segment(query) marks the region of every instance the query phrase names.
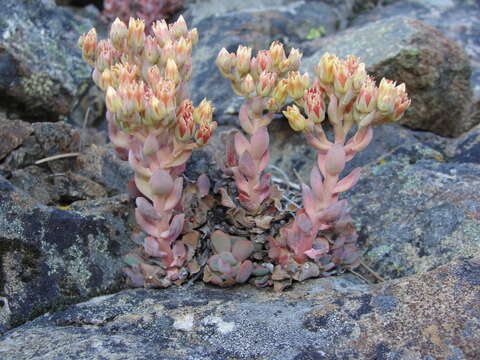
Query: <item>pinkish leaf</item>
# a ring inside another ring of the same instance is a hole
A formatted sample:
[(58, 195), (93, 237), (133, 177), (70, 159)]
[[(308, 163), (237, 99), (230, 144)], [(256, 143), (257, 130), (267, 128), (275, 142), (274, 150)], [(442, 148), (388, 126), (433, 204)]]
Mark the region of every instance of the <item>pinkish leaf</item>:
[(251, 155), (248, 151), (245, 151), (240, 157), (239, 161), (239, 165), (238, 167), (241, 173), (250, 179), (255, 178), (257, 171), (255, 164)]
[(241, 264), (235, 280), (238, 283), (244, 283), (248, 280), (251, 275), (253, 271), (254, 267), (251, 261), (250, 260), (246, 260)]
[(147, 236), (144, 241), (144, 250), (147, 255), (155, 257), (161, 258), (166, 256), (166, 253), (161, 251), (159, 245), (159, 244), (155, 238), (150, 236)]
[(296, 223), (302, 232), (303, 231), (304, 233), (308, 233), (312, 230), (313, 226), (312, 222), (311, 221), (308, 216), (304, 213), (300, 213), (296, 218)]
[(251, 254), (253, 253), (254, 247), (253, 243), (250, 241), (241, 239), (234, 242), (232, 252), (233, 255), (237, 261), (241, 262), (245, 260), (250, 257)]
[(241, 157), (243, 153), (251, 148), (251, 144), (243, 134), (239, 132), (237, 132), (234, 137), (234, 141), (235, 149), (237, 156), (237, 157)]
[(226, 156), (225, 167), (228, 168), (233, 167), (238, 165), (238, 157), (236, 153), (235, 146), (234, 141), (235, 143), (234, 136), (230, 133), (226, 141)]
[(149, 183), (152, 190), (153, 194), (158, 195), (165, 195), (169, 194), (172, 190), (174, 185), (173, 180), (168, 171), (161, 169), (156, 169), (152, 174)]
[(321, 174), (317, 166), (313, 166), (310, 176), (310, 183), (313, 191), (317, 199), (317, 201), (321, 201), (323, 197), (324, 188), (323, 183), (323, 179)]
[(157, 212), (151, 203), (146, 199), (142, 197), (137, 197), (136, 202), (137, 210), (141, 212), (143, 216), (144, 216), (152, 220), (159, 220), (161, 219), (161, 215)]
[(159, 146), (158, 142), (156, 138), (153, 134), (150, 133), (145, 140), (144, 144), (143, 145), (143, 154), (146, 156), (150, 156), (154, 155), (158, 152), (159, 148)]
[(327, 174), (326, 173), (325, 167), (326, 159), (326, 153), (320, 152), (317, 155), (317, 165), (320, 171), (324, 178)]
[(170, 194), (166, 200), (164, 206), (164, 210), (168, 211), (169, 210), (173, 209), (177, 205), (181, 198), (183, 189), (183, 179), (182, 177), (178, 177), (175, 181), (173, 187), (173, 188)]
[(229, 235), (225, 233), (220, 230), (216, 230), (210, 236), (213, 249), (217, 254), (224, 252), (230, 252), (232, 248), (231, 239)]
[(151, 170), (145, 167), (141, 164), (141, 160), (135, 155), (133, 151), (129, 151), (128, 156), (128, 160), (130, 165), (134, 171), (142, 176), (147, 177), (151, 177)]
[(368, 146), (371, 141), (373, 137), (373, 128), (372, 126), (368, 126), (366, 130), (367, 131), (362, 132), (361, 136), (355, 136), (354, 138), (354, 142), (352, 145), (352, 150), (356, 152), (358, 152), (362, 151)]
[(304, 207), (306, 212), (310, 217), (311, 219), (315, 219), (316, 217), (316, 200), (311, 190), (306, 184), (301, 184), (302, 190), (302, 198)]
[(340, 201), (335, 203), (324, 210), (320, 213), (319, 217), (324, 221), (329, 222), (333, 222), (337, 220), (342, 214), (346, 209), (347, 204), (346, 200), (342, 200)]
[(168, 166), (171, 167), (176, 167), (185, 164), (190, 157), (192, 152), (191, 150), (184, 150), (176, 156), (167, 163)]
[(180, 242), (176, 242), (172, 249), (174, 260), (171, 265), (172, 266), (182, 266), (185, 260), (186, 256), (186, 251), (185, 246), (184, 244)]
[(232, 168), (232, 171), (234, 175), (235, 181), (238, 191), (244, 193), (248, 193), (249, 189), (248, 181), (247, 180), (244, 175), (240, 172), (238, 168), (236, 167), (237, 168)]
[(170, 243), (176, 240), (177, 238), (181, 233), (183, 229), (184, 224), (185, 214), (178, 214), (173, 217), (173, 218), (170, 223), (170, 227), (168, 237)]
[(343, 144), (335, 144), (327, 153), (325, 164), (325, 170), (332, 176), (338, 176), (343, 170), (345, 166), (346, 160), (346, 156)]
[(136, 221), (139, 226), (143, 231), (152, 236), (156, 237), (160, 237), (160, 232), (155, 221), (153, 221), (143, 215), (141, 211), (137, 208), (136, 210), (135, 208), (135, 215)]
[(258, 185), (254, 187), (254, 190), (257, 191), (262, 191), (269, 190), (270, 184), (271, 174), (267, 173), (264, 173), (260, 179), (260, 181)]
[(257, 171), (260, 172), (261, 172), (267, 167), (269, 160), (269, 153), (267, 150), (259, 161), (258, 163), (258, 167)]
[(255, 131), (251, 138), (251, 153), (254, 159), (259, 159), (263, 157), (265, 153), (268, 149), (269, 143), (269, 136), (267, 128), (268, 127), (262, 126)]
[(361, 173), (361, 168), (355, 168), (351, 173), (338, 182), (334, 189), (334, 193), (339, 193), (344, 192), (350, 189), (356, 184), (360, 177)]
[(240, 124), (243, 130), (249, 134), (252, 134), (254, 129), (248, 113), (248, 106), (245, 102), (241, 107), (239, 113), (239, 118)]
[(200, 199), (209, 194), (210, 186), (211, 186), (209, 178), (207, 174), (203, 174), (199, 176), (196, 183), (199, 193)]

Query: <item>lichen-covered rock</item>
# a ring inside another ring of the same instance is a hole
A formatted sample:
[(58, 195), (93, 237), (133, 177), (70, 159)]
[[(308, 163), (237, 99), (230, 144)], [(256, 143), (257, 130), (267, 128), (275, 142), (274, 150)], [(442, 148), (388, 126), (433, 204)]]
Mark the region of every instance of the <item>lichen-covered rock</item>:
[(472, 81), (474, 88), (475, 97), (480, 100), (480, 23), (478, 20), (480, 16), (480, 3), (475, 0), (429, 0), (425, 1), (411, 0), (390, 1), (382, 6), (378, 6), (360, 14), (353, 19), (351, 25), (357, 27), (379, 19), (386, 19), (400, 15), (418, 19), (429, 25), (433, 26), (439, 30), (448, 37), (458, 42), (470, 57), (472, 69)]
[(30, 124), (21, 120), (17, 119), (12, 120), (8, 119), (5, 113), (0, 112), (0, 132), (1, 136), (0, 149), (0, 161), (8, 155), (12, 151), (22, 144), (25, 140), (32, 132), (32, 128)]
[(447, 154), (451, 157), (453, 161), (467, 163), (473, 163), (480, 164), (480, 125), (478, 125), (472, 129), (450, 143), (446, 149)]
[[(26, 192), (41, 204), (48, 205), (64, 205), (79, 200), (94, 199), (126, 192), (128, 182), (133, 175), (128, 163), (119, 159), (111, 145), (104, 146), (104, 135), (92, 130), (88, 131), (74, 128), (67, 124), (61, 122), (53, 123), (37, 123), (31, 124), (20, 122), (18, 123), (31, 131), (21, 138), (21, 143), (8, 155), (0, 166), (6, 178), (15, 186)], [(63, 154), (70, 154), (70, 157), (50, 160), (42, 163), (36, 162)], [(16, 132), (20, 131), (22, 127), (18, 126)], [(20, 143), (20, 139), (15, 143)]]
[(275, 40), (279, 40), (286, 44), (287, 48), (294, 47), (303, 49), (303, 44), (312, 40), (309, 34), (313, 32), (319, 36), (326, 36), (346, 26), (347, 18), (352, 13), (353, 3), (349, 1), (331, 5), (321, 2), (309, 2), (294, 0), (257, 1), (249, 0), (224, 1), (220, 0), (210, 0), (192, 3), (185, 14), (188, 23), (193, 27), (197, 27), (200, 35), (199, 41), (192, 54), (194, 67), (191, 85), (193, 101), (199, 103), (205, 96), (215, 104), (215, 116), (224, 125), (226, 120), (233, 123), (237, 120), (228, 116), (238, 113), (242, 99), (235, 96), (228, 82), (220, 74), (215, 64), (215, 60), (219, 51), (224, 47), (229, 51), (235, 51), (240, 44), (252, 47), (255, 51), (268, 47)]
[(57, 120), (62, 117), (68, 116), (72, 108), (76, 103), (76, 96), (89, 86), (90, 71), (88, 66), (82, 58), (79, 50), (76, 45), (79, 35), (92, 27), (90, 21), (74, 15), (70, 10), (58, 7), (53, 0), (34, 1), (24, 0), (3, 0), (0, 21), (0, 102), (3, 106), (22, 112), (24, 120)]
[(352, 209), (352, 215), (358, 227), (360, 238), (359, 243), (364, 252), (363, 259), (386, 278), (402, 277), (431, 269), (458, 257), (467, 257), (480, 252), (480, 165), (476, 164), (453, 163), (431, 160), (417, 159), (413, 156), (417, 149), (413, 148), (400, 147), (387, 156), (376, 166), (365, 169), (364, 176), (352, 191), (347, 195)]
[(313, 55), (303, 60), (302, 67), (311, 72), (324, 52), (329, 52), (341, 57), (352, 55), (360, 57), (367, 65), (367, 70), (379, 79), (383, 77), (405, 83), (409, 95), (412, 99), (412, 104), (400, 122), (414, 129), (425, 130), (444, 136), (457, 136), (473, 127), (480, 119), (472, 117), (473, 97), (469, 80), (471, 72), (468, 56), (456, 43), (442, 35), (439, 31), (427, 26), (420, 21), (399, 16), (370, 23), (362, 27), (352, 28), (333, 36), (314, 42), (318, 49)]
[(323, 279), (319, 279), (296, 285), (292, 290), (279, 294), (247, 287), (226, 290), (196, 284), (191, 287), (178, 287), (160, 291), (150, 290), (127, 290), (111, 296), (95, 298), (87, 302), (72, 306), (57, 314), (47, 314), (4, 335), (0, 340), (0, 357), (5, 360), (30, 359), (89, 359), (93, 358), (118, 359), (226, 359), (344, 359), (474, 359), (480, 357), (480, 303), (478, 299), (480, 288), (480, 260), (459, 261), (418, 276), (374, 285), (362, 285), (353, 275)]
[(0, 297), (2, 298), (0, 310), (0, 332), (54, 308), (93, 296), (117, 290), (123, 286), (122, 271), (122, 255), (129, 251), (132, 245), (129, 237), (130, 229), (128, 225), (131, 210), (130, 202), (127, 196), (80, 203), (67, 207), (46, 207), (38, 204), (33, 199), (14, 187), (7, 181), (0, 177)]

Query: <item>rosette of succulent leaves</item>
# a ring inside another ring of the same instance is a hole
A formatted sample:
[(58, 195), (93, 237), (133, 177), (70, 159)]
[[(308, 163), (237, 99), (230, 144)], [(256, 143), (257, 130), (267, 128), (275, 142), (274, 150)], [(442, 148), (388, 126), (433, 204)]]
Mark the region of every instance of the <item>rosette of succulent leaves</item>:
[[(136, 175), (130, 191), (137, 194), (136, 220), (145, 236), (133, 235), (142, 245), (137, 252), (126, 257), (129, 265), (125, 270), (133, 286), (164, 287), (203, 275), (203, 280), (223, 287), (248, 282), (260, 287), (273, 285), (275, 290), (281, 291), (293, 282), (321, 276), (328, 276), (359, 265), (360, 254), (356, 244), (358, 237), (350, 216), (347, 201), (338, 199), (340, 194), (352, 188), (360, 177), (360, 169), (355, 169), (348, 175), (343, 174), (347, 162), (367, 147), (372, 138), (374, 126), (399, 120), (410, 104), (404, 86), (383, 78), (378, 86), (365, 70), (365, 65), (352, 55), (343, 60), (326, 53), (316, 66), (314, 79), (298, 72), (302, 55), (297, 49), (292, 49), (287, 56), (281, 43), (273, 42), (268, 50), (261, 50), (253, 57), (251, 48), (240, 46), (235, 54), (220, 50), (216, 63), (222, 75), (230, 80), (234, 92), (246, 99), (239, 111), (240, 131), (229, 134), (226, 146), (226, 156), (220, 167), (225, 175), (214, 183), (215, 194), (210, 194), (210, 180), (204, 173), (193, 183), (184, 184), (182, 174), (191, 151), (206, 144), (216, 126), (212, 119), (213, 107), (205, 99), (196, 109), (187, 98), (186, 82), (191, 78), (191, 50), (198, 37), (196, 30), (188, 30), (182, 16), (174, 24), (168, 25), (163, 21), (154, 22), (151, 35), (145, 36), (143, 21), (130, 19), (128, 27), (118, 19), (113, 23), (109, 39), (97, 42), (94, 30), (82, 36), (79, 42), (85, 59), (94, 67), (93, 79), (106, 94), (110, 138), (122, 158), (128, 159)], [(302, 205), (293, 216), (281, 204), (282, 194), (265, 171), (269, 160), (269, 142), (268, 125), (289, 101), (295, 103), (283, 112), (293, 130), (303, 132), (306, 140), (317, 152), (317, 159), (311, 172), (310, 185), (302, 184)], [(333, 128), (333, 137), (329, 139), (323, 126), (327, 121)]]

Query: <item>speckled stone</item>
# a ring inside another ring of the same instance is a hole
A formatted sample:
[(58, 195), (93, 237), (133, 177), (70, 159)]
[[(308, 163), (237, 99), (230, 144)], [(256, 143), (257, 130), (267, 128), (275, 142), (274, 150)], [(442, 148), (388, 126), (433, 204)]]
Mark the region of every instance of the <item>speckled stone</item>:
[(260, 359), (264, 360), (335, 359), (474, 359), (480, 356), (480, 350), (477, 345), (480, 340), (480, 262), (475, 260), (455, 262), (418, 276), (372, 285), (363, 285), (353, 275), (324, 279), (312, 280), (280, 294), (245, 286), (233, 289), (218, 289), (199, 284), (162, 290), (127, 290), (114, 295), (95, 298), (55, 314), (47, 314), (0, 337), (0, 357), (5, 360), (52, 359), (89, 359), (93, 357), (105, 359)]
[(311, 56), (305, 57), (302, 63), (303, 69), (311, 72), (323, 53), (329, 52), (343, 58), (349, 55), (359, 56), (366, 64), (368, 71), (378, 79), (385, 77), (405, 84), (412, 103), (401, 122), (413, 129), (429, 131), (444, 136), (457, 136), (468, 130), (480, 121), (479, 117), (472, 117), (473, 103), (473, 95), (470, 83), (471, 68), (468, 56), (457, 43), (447, 38), (439, 31), (417, 20), (398, 16), (369, 23), (361, 27), (354, 27), (332, 36), (315, 41), (310, 46), (316, 46), (316, 52)]
[(121, 196), (114, 198), (78, 203), (62, 207), (48, 207), (40, 205), (33, 199), (14, 187), (0, 176), (0, 295), (1, 299), (0, 314), (0, 333), (45, 312), (89, 297), (114, 291), (122, 288), (122, 255), (129, 251), (132, 244), (129, 238), (130, 229), (127, 224), (132, 222), (129, 197)]
[(21, 113), (24, 120), (53, 121), (68, 115), (76, 102), (76, 97), (89, 82), (90, 74), (89, 67), (82, 58), (81, 53), (76, 44), (81, 33), (91, 28), (91, 22), (79, 16), (75, 16), (69, 9), (57, 7), (53, 0), (32, 1), (26, 0), (3, 0), (0, 16), (0, 104)]

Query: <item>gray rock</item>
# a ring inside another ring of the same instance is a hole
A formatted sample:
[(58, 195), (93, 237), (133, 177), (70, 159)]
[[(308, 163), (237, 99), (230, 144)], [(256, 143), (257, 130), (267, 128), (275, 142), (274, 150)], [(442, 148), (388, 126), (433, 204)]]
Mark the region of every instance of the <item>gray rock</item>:
[(406, 276), (431, 269), (456, 258), (472, 256), (480, 251), (480, 197), (478, 190), (480, 186), (480, 165), (473, 164), (452, 163), (423, 159), (416, 153), (422, 150), (417, 147), (402, 146), (386, 157), (376, 166), (365, 169), (363, 177), (351, 192), (346, 194), (352, 208), (352, 214), (360, 236), (359, 243), (364, 252), (363, 259), (384, 277), (391, 278)]
[[(98, 132), (76, 129), (66, 123), (35, 123), (31, 125), (22, 121), (15, 131), (20, 131), (23, 126), (31, 131), (21, 138), (22, 144), (9, 153), (0, 167), (4, 172), (5, 177), (15, 186), (26, 192), (41, 204), (48, 205), (66, 205), (79, 200), (93, 199), (125, 193), (128, 181), (132, 178), (133, 173), (127, 163), (118, 159), (112, 146), (101, 146), (104, 142), (104, 134)], [(69, 158), (55, 159), (37, 164), (37, 161), (63, 154), (72, 154)]]
[(473, 106), (471, 89), (469, 80), (471, 72), (468, 56), (456, 43), (446, 38), (438, 31), (416, 20), (400, 17), (393, 17), (386, 20), (380, 20), (358, 28), (351, 28), (334, 36), (316, 41), (313, 45), (320, 49), (302, 63), (304, 70), (312, 71), (323, 53), (330, 52), (344, 58), (348, 55), (359, 56), (367, 65), (367, 70), (378, 79), (385, 77), (406, 84), (407, 91), (412, 100), (412, 104), (400, 122), (413, 129), (430, 131), (443, 136), (457, 136), (473, 127), (478, 119), (471, 116)]
[(480, 287), (480, 262), (476, 260), (459, 261), (418, 276), (371, 286), (362, 285), (352, 275), (311, 281), (297, 285), (290, 291), (278, 294), (245, 286), (233, 289), (218, 289), (199, 284), (189, 287), (178, 287), (160, 291), (148, 290), (127, 290), (111, 296), (95, 298), (87, 302), (72, 306), (57, 314), (47, 314), (4, 335), (0, 340), (0, 355), (4, 360), (53, 359), (208, 359), (339, 359), (431, 359), (435, 358), (472, 359), (479, 357), (480, 325), (478, 294)]
[(90, 80), (90, 69), (83, 59), (76, 43), (81, 33), (92, 28), (91, 22), (79, 16), (74, 16), (70, 10), (57, 7), (53, 0), (32, 1), (26, 0), (3, 0), (2, 5), (2, 11), (0, 15), (0, 97), (2, 105), (21, 112), (25, 120), (57, 120), (62, 117), (68, 116), (76, 101), (76, 96), (88, 88)]
[(454, 160), (452, 161), (480, 164), (480, 125), (477, 126), (453, 141), (449, 145), (446, 149), (447, 154)]
[(460, 43), (462, 47), (470, 57), (472, 66), (472, 81), (476, 99), (480, 99), (480, 23), (477, 21), (480, 16), (480, 2), (473, 0), (430, 0), (426, 1), (412, 0), (389, 1), (387, 5), (376, 7), (367, 12), (362, 13), (354, 18), (351, 25), (357, 27), (379, 19), (387, 19), (394, 16), (401, 15), (415, 18), (435, 27), (448, 37)]
[(32, 132), (32, 128), (30, 124), (26, 122), (17, 119), (13, 120), (8, 119), (5, 113), (0, 113), (0, 133), (2, 137), (2, 141), (0, 143), (0, 161), (8, 155), (12, 151), (22, 144), (25, 140)]
[(127, 225), (131, 214), (130, 200), (126, 196), (109, 199), (99, 200), (70, 207), (47, 207), (37, 204), (34, 200), (15, 188), (6, 179), (0, 178), (0, 294), (3, 304), (0, 310), (0, 331), (4, 331), (33, 317), (61, 306), (93, 296), (107, 293), (120, 289), (123, 285), (121, 256), (131, 249), (131, 242), (129, 238), (130, 229)]

